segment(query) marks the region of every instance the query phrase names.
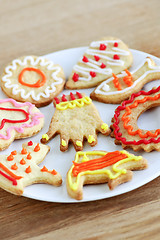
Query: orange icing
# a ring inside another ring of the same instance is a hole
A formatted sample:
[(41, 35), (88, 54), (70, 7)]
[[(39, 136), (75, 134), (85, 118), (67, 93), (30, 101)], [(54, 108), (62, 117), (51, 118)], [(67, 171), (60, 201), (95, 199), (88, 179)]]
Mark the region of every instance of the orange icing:
[(122, 89), (117, 76), (113, 73), (112, 74), (114, 78), (113, 81), (114, 85), (118, 90), (118, 91), (122, 90)]
[(22, 158), (20, 162), (21, 165), (25, 165), (26, 163), (26, 161)]
[(41, 170), (42, 172), (46, 172), (50, 173), (54, 175), (56, 175), (58, 173), (54, 170), (50, 171), (44, 166)]
[[(29, 87), (37, 88), (41, 87), (45, 84), (46, 80), (46, 76), (44, 74), (40, 69), (33, 68), (27, 67), (29, 68), (24, 68), (19, 75), (19, 77), (18, 81), (23, 85)], [(22, 77), (23, 79), (23, 75), (25, 71), (33, 71), (40, 75), (41, 76), (41, 80), (40, 78), (36, 83), (32, 84), (31, 84), (24, 82), (23, 83)]]
[(7, 158), (8, 161), (12, 161), (14, 158), (14, 157), (11, 153)]
[(128, 75), (124, 77), (123, 80), (128, 86), (128, 87), (132, 86), (133, 82), (132, 80), (132, 76), (130, 72), (126, 69), (125, 71), (127, 74)]
[(1, 168), (12, 177), (18, 180), (22, 178), (22, 176), (18, 176), (13, 173), (5, 166), (1, 163), (0, 164), (0, 168)]
[(134, 136), (138, 134), (141, 138), (146, 138), (150, 136), (151, 137), (157, 137), (160, 133), (160, 129), (158, 129), (153, 133), (150, 131), (148, 131), (144, 134), (143, 134), (141, 129), (137, 129), (136, 131), (131, 131), (133, 130), (133, 126), (131, 125), (127, 125), (128, 121), (129, 123), (131, 119), (129, 117), (125, 117), (131, 114), (131, 110), (132, 108), (136, 108), (137, 107), (139, 103), (144, 103), (148, 101), (154, 101), (159, 99), (160, 98), (160, 94), (157, 95), (153, 96), (154, 97), (148, 96), (147, 96), (142, 99), (137, 100), (132, 104), (130, 106), (126, 107), (126, 111), (124, 115), (123, 113), (122, 119), (124, 128), (127, 129), (129, 135), (134, 135)]
[(32, 157), (30, 153), (27, 155), (27, 159), (30, 159), (28, 160), (32, 159)]
[(11, 154), (13, 155), (17, 155), (17, 151), (15, 150), (16, 151), (12, 151)]
[(22, 154), (27, 154), (27, 152), (26, 148), (22, 148), (21, 153)]
[(17, 167), (16, 163), (12, 165), (11, 168), (13, 170), (17, 170), (18, 169), (18, 165)]
[(41, 149), (40, 148), (39, 143), (35, 146), (34, 151), (37, 152)]
[(31, 168), (32, 167), (28, 166), (25, 171), (26, 173), (30, 173), (31, 172)]
[(72, 170), (73, 175), (76, 177), (80, 172), (84, 172), (90, 170), (96, 170), (104, 168), (114, 164), (119, 161), (123, 159), (127, 158), (127, 155), (122, 153), (118, 151), (113, 151), (115, 152), (108, 153), (102, 157), (95, 159), (94, 159), (87, 161), (78, 163), (73, 161), (74, 165), (73, 169)]

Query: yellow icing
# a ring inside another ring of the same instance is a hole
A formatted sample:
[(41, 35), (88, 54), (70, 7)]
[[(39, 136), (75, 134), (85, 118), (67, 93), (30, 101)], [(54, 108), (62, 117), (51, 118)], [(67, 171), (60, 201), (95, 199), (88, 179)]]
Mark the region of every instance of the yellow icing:
[[(91, 171), (90, 170), (83, 172), (81, 172), (77, 175), (76, 180), (73, 184), (72, 179), (72, 170), (74, 166), (73, 164), (71, 168), (69, 171), (68, 176), (69, 186), (70, 186), (72, 190), (76, 191), (78, 188), (80, 180), (81, 177), (88, 174), (89, 175), (93, 175), (104, 174), (108, 175), (110, 179), (115, 179), (121, 175), (122, 174), (126, 174), (127, 170), (123, 168), (123, 169), (118, 168), (120, 165), (130, 161), (138, 161), (142, 159), (142, 157), (141, 156), (137, 156), (131, 155), (127, 152), (124, 150), (119, 152), (127, 155), (127, 158), (123, 159), (112, 165), (112, 171), (108, 169), (95, 170)], [(76, 153), (75, 162), (78, 162), (80, 156), (85, 156), (87, 159), (87, 155), (98, 155), (102, 156), (106, 155), (106, 152), (96, 151), (94, 152), (78, 152)], [(88, 160), (89, 162), (89, 157)]]
[(88, 142), (91, 143), (95, 141), (95, 139), (93, 135), (89, 135)]
[(48, 140), (49, 138), (50, 137), (46, 134), (43, 134), (42, 137), (42, 139), (44, 139)]
[(67, 145), (65, 139), (64, 141), (62, 138), (61, 145), (65, 147)]
[(102, 128), (105, 132), (108, 128), (108, 125), (105, 123), (104, 122), (101, 126), (101, 130)]
[(82, 142), (77, 140), (76, 143), (77, 146), (82, 147)]
[(65, 110), (69, 108), (72, 109), (76, 107), (82, 107), (86, 104), (88, 105), (93, 101), (87, 96), (85, 97), (84, 97), (80, 99), (76, 99), (71, 101), (63, 102), (62, 102), (58, 104), (56, 104), (56, 108), (60, 110)]

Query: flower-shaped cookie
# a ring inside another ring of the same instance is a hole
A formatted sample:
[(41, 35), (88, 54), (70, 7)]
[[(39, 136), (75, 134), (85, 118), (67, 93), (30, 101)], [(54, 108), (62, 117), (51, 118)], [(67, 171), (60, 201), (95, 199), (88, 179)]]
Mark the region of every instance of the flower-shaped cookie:
[(13, 60), (4, 70), (3, 75), (1, 79), (1, 85), (2, 89), (6, 94), (8, 96), (18, 101), (24, 102), (28, 101), (34, 104), (38, 107), (44, 106), (49, 104), (53, 99), (56, 96), (62, 91), (64, 86), (65, 80), (63, 69), (59, 65), (55, 64), (51, 61), (43, 57), (31, 56), (26, 56)]

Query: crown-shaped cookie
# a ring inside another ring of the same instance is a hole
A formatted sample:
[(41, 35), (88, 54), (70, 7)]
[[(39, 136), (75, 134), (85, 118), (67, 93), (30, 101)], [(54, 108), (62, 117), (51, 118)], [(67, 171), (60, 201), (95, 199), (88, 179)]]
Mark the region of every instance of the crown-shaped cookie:
[(60, 98), (56, 98), (54, 102), (56, 107), (55, 111), (50, 124), (48, 132), (42, 136), (41, 142), (46, 143), (52, 139), (56, 134), (60, 134), (61, 142), (60, 147), (61, 151), (65, 151), (68, 149), (68, 145), (70, 141), (72, 142), (77, 152), (78, 151), (83, 149), (83, 140), (86, 139), (91, 146), (95, 146), (97, 143), (97, 132), (101, 132), (102, 134), (107, 135), (110, 133), (110, 129), (109, 129), (107, 124), (102, 121), (97, 110), (92, 102), (92, 100), (84, 94), (78, 92), (75, 94), (71, 93), (67, 96), (64, 95)]

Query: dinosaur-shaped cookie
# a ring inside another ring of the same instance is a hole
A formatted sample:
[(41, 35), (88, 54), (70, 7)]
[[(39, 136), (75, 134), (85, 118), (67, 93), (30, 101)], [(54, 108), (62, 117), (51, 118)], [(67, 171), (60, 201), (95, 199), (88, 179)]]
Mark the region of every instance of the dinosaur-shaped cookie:
[(34, 183), (45, 183), (50, 184), (56, 186), (60, 186), (62, 182), (62, 179), (59, 173), (58, 174), (55, 170), (49, 171), (45, 166), (41, 168), (37, 166), (37, 165), (43, 161), (50, 149), (49, 146), (48, 146), (41, 144), (34, 143), (31, 141), (28, 142), (23, 144), (20, 152), (14, 151), (13, 151), (8, 155), (1, 155), (0, 160), (0, 187), (7, 191), (17, 195), (22, 195), (24, 190), (24, 187), (30, 185)]
[(73, 164), (67, 174), (66, 182), (68, 194), (73, 198), (80, 200), (83, 198), (83, 186), (87, 184), (95, 184), (104, 183), (108, 182), (108, 185), (111, 190), (115, 188), (118, 185), (131, 180), (132, 178), (132, 171), (137, 170), (142, 170), (147, 168), (147, 160), (140, 156), (136, 156), (127, 152), (128, 151), (122, 150), (124, 151), (119, 151), (109, 152), (101, 151), (81, 152), (77, 152)]

